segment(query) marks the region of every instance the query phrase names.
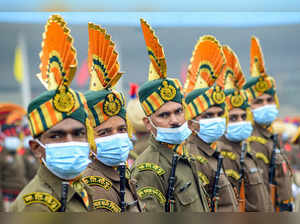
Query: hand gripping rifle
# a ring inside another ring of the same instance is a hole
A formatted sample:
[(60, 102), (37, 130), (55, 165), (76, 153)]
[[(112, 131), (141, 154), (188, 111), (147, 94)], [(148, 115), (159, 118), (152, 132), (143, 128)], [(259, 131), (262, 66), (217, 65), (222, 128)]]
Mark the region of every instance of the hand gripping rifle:
[(68, 189), (69, 183), (66, 181), (62, 181), (61, 186), (61, 198), (60, 203), (61, 201), (61, 206), (59, 210), (59, 212), (65, 212), (66, 208), (67, 201)]
[(218, 160), (217, 163), (217, 169), (214, 180), (213, 189), (211, 199), (211, 212), (215, 212), (217, 211), (218, 203), (219, 199), (218, 194), (220, 188), (219, 183), (220, 176), (223, 162), (223, 157), (220, 152), (215, 151), (216, 155), (216, 156)]
[(244, 140), (242, 143), (241, 151), (240, 164), (240, 175), (239, 192), (239, 199), (238, 201), (240, 212), (245, 212), (246, 203), (245, 198), (245, 157), (247, 149), (247, 144)]
[(176, 153), (173, 154), (172, 162), (172, 166), (170, 175), (168, 181), (168, 187), (166, 196), (165, 211), (166, 212), (174, 212), (175, 199), (174, 195), (175, 185), (175, 173), (177, 165), (177, 162), (179, 158), (179, 155)]
[(120, 201), (121, 212), (125, 212), (126, 205), (125, 198), (126, 179), (125, 172), (126, 174), (126, 166), (125, 164), (121, 164), (119, 167), (120, 181), (120, 195), (121, 203)]

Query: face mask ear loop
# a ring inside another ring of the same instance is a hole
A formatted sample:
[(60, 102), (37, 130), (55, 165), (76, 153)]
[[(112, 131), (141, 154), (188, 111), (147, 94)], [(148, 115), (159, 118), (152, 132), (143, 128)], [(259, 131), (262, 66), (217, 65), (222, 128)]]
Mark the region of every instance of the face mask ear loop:
[(38, 140), (40, 139), (35, 139), (33, 140), (39, 144), (39, 145), (45, 149), (46, 149), (46, 146), (42, 143)]
[[(152, 126), (153, 127), (157, 130), (157, 128), (153, 123), (150, 117), (151, 116), (147, 117), (147, 118)], [(151, 133), (154, 137), (155, 135), (152, 131), (151, 129)]]

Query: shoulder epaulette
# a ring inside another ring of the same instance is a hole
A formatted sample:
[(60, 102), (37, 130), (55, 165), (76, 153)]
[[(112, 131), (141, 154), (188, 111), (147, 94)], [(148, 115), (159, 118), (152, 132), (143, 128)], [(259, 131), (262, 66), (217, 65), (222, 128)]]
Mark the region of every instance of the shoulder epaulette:
[(94, 200), (93, 203), (93, 207), (96, 209), (106, 209), (112, 212), (119, 213), (121, 212), (121, 208), (115, 203), (109, 200), (103, 199), (97, 199), (99, 200)]
[(141, 163), (143, 164), (139, 164), (137, 167), (138, 172), (139, 171), (143, 171), (150, 170), (154, 172), (158, 175), (160, 176), (164, 174), (165, 174), (165, 170), (158, 165), (153, 163)]
[(201, 172), (199, 170), (198, 172), (198, 176), (200, 180), (203, 185), (204, 186), (208, 184), (209, 184), (209, 180), (207, 176)]
[(221, 151), (221, 155), (225, 158), (226, 157), (232, 160), (236, 160), (237, 158), (237, 154), (233, 152), (225, 151)]
[(82, 177), (82, 181), (88, 185), (91, 186), (98, 186), (103, 188), (108, 191), (108, 189), (109, 191), (112, 185), (112, 182), (106, 178), (105, 177), (95, 176), (87, 176), (83, 178)]
[(194, 157), (196, 160), (202, 164), (204, 164), (208, 162), (208, 161), (205, 157), (198, 155)]
[(226, 175), (235, 179), (235, 180), (239, 180), (240, 178), (240, 174), (236, 171), (232, 169), (226, 169), (225, 172)]
[(264, 138), (263, 137), (255, 136), (251, 136), (246, 140), (249, 142), (257, 142), (263, 144), (267, 144), (268, 141)]
[(144, 187), (143, 187), (137, 190), (137, 193), (140, 199), (142, 200), (149, 197), (155, 198), (159, 201), (162, 206), (164, 206), (166, 199), (162, 192), (156, 188), (148, 186)]
[(24, 195), (23, 198), (24, 201), (26, 205), (30, 205), (34, 203), (42, 204), (46, 206), (51, 210), (49, 211), (55, 212), (61, 207), (61, 203), (55, 197), (48, 193), (42, 192), (32, 192), (32, 193)]
[(263, 160), (265, 164), (269, 164), (269, 158), (268, 160), (267, 156), (264, 156), (266, 155), (260, 152), (257, 152), (255, 155), (256, 158), (259, 159)]

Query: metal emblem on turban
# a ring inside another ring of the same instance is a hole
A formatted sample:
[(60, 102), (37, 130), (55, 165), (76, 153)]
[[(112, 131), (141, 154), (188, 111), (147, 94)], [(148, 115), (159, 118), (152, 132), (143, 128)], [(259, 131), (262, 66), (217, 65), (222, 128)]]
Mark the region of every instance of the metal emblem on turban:
[(225, 95), (224, 91), (221, 90), (219, 86), (216, 86), (216, 88), (213, 92), (212, 97), (213, 101), (217, 104), (222, 104), (225, 100)]
[(109, 116), (114, 116), (118, 114), (120, 112), (121, 108), (121, 101), (112, 93), (111, 93), (107, 95), (105, 100), (104, 103), (104, 113)]
[(261, 77), (260, 77), (258, 82), (256, 83), (255, 88), (258, 92), (266, 92), (264, 91), (268, 90), (269, 86), (268, 88), (268, 83)]
[(244, 102), (244, 99), (242, 95), (240, 95), (236, 90), (233, 96), (231, 96), (230, 101), (232, 106), (237, 108), (238, 107), (242, 106)]
[(73, 94), (69, 91), (68, 91), (66, 86), (62, 85), (62, 86), (58, 88), (57, 92), (54, 97), (53, 101), (55, 109), (60, 112), (64, 112), (66, 113), (71, 112), (74, 106), (75, 106), (75, 102)]
[(176, 91), (175, 87), (174, 87), (171, 85), (169, 85), (167, 80), (164, 80), (162, 83), (163, 87), (161, 87), (160, 92), (160, 94), (162, 98), (163, 99), (167, 101), (169, 101), (173, 99), (176, 95)]

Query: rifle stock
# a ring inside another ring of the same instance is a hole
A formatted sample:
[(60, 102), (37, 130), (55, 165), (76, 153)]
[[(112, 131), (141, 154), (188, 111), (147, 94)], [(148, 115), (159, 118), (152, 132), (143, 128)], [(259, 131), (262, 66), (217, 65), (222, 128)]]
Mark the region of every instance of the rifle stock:
[(240, 213), (241, 212), (245, 212), (246, 203), (245, 198), (245, 188), (244, 177), (241, 181), (239, 196), (238, 204), (239, 208)]

